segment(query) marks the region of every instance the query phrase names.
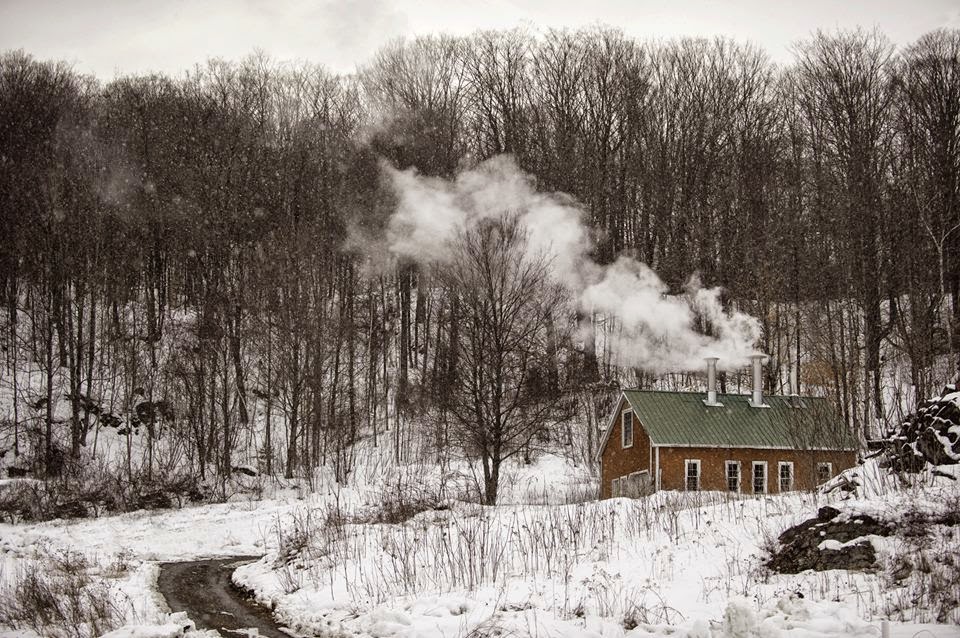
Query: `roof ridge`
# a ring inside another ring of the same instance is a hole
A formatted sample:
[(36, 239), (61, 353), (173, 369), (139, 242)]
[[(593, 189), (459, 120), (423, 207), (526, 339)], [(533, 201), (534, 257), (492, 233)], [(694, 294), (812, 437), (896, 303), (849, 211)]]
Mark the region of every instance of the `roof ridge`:
[[(678, 390), (642, 389), (636, 388), (623, 388), (622, 392), (660, 393), (663, 394), (675, 394), (706, 395), (706, 391)], [(744, 393), (733, 393), (729, 392), (725, 393), (718, 392), (717, 396), (751, 397), (751, 392)], [(791, 399), (794, 395), (788, 395), (768, 394), (764, 393), (764, 398), (776, 398)], [(800, 399), (826, 399), (826, 397), (811, 395), (795, 395)]]

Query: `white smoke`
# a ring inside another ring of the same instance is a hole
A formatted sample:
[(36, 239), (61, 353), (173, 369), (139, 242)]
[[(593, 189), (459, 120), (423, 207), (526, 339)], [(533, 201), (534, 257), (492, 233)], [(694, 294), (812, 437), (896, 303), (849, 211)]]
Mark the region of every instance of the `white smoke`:
[(511, 156), (498, 156), (459, 174), (454, 181), (419, 176), (414, 171), (399, 171), (386, 165), (382, 166), (398, 198), (397, 209), (389, 220), (387, 230), (388, 249), (394, 254), (424, 263), (443, 261), (449, 258), (453, 239), (462, 231), (483, 219), (498, 218), (505, 214), (518, 213), (527, 230), (531, 250), (550, 258), (554, 277), (571, 289), (582, 287), (582, 267), (590, 262), (584, 258), (591, 246), (588, 230), (581, 221), (581, 211), (572, 198), (562, 195), (537, 193), (529, 176), (520, 171)]
[[(698, 370), (707, 356), (719, 357), (722, 369), (745, 365), (760, 334), (758, 320), (739, 311), (725, 312), (719, 299), (720, 289), (703, 288), (696, 276), (690, 278), (683, 295), (670, 295), (666, 284), (646, 265), (624, 255), (607, 267), (596, 264), (589, 256), (592, 243), (579, 206), (569, 195), (537, 193), (531, 178), (521, 171), (510, 156), (498, 156), (458, 175), (454, 181), (419, 176), (413, 171), (399, 171), (384, 164), (383, 168), (399, 201), (387, 224), (387, 248), (392, 254), (427, 264), (447, 261), (456, 235), (482, 220), (510, 213), (517, 214), (528, 231), (530, 250), (550, 259), (552, 277), (569, 291), (582, 311), (616, 318), (620, 329), (609, 341), (621, 364), (655, 372)], [(696, 329), (698, 319), (707, 321), (715, 334), (706, 335)]]
[[(745, 365), (759, 335), (759, 324), (756, 319), (742, 312), (725, 312), (719, 298), (720, 288), (702, 288), (696, 275), (689, 279), (684, 295), (670, 295), (666, 284), (646, 265), (628, 257), (622, 257), (604, 270), (601, 279), (585, 287), (579, 296), (582, 307), (617, 317), (620, 331), (609, 337), (612, 349), (620, 358), (622, 363), (654, 372), (694, 370), (702, 368), (704, 357), (719, 357), (718, 367), (726, 369)], [(697, 318), (707, 321), (713, 329), (713, 336), (696, 331)]]

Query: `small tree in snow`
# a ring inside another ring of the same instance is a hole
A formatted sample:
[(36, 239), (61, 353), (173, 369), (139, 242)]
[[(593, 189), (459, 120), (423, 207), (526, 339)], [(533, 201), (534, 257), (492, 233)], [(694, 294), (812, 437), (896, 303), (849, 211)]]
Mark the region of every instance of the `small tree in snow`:
[(479, 223), (462, 232), (455, 242), (452, 261), (441, 266), (439, 276), (450, 297), (459, 307), (459, 321), (451, 346), (457, 349), (457, 365), (442, 401), (452, 418), (451, 439), (459, 444), (468, 456), (479, 459), (482, 465), (484, 502), (491, 505), (497, 502), (501, 464), (522, 451), (551, 416), (556, 398), (543, 381), (545, 368), (552, 365), (548, 347), (553, 313), (562, 301), (562, 290), (549, 278), (549, 259), (530, 250), (526, 231), (515, 215), (507, 215)]

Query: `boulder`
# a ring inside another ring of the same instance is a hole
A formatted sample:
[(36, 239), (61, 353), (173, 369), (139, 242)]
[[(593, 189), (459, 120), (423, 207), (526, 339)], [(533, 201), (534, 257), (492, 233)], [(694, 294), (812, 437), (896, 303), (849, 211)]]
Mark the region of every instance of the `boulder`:
[(923, 403), (914, 414), (902, 423), (896, 431), (890, 433), (881, 443), (884, 456), (884, 464), (894, 471), (916, 473), (928, 465), (952, 465), (960, 463), (960, 394), (954, 385), (947, 385), (939, 396)]
[(888, 536), (893, 531), (890, 525), (865, 514), (859, 514), (846, 518), (840, 517), (840, 511), (831, 507), (822, 507), (817, 516), (787, 530), (779, 536), (780, 547), (767, 564), (772, 570), (783, 573), (797, 573), (807, 570), (823, 571), (833, 569), (842, 569), (866, 571), (876, 568), (876, 552), (867, 535)]

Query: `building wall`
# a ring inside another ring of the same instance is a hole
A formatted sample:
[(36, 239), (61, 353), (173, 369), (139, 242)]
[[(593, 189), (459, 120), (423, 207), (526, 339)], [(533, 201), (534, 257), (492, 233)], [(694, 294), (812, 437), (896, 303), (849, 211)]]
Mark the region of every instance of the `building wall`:
[(632, 447), (623, 450), (621, 433), (623, 413), (629, 409), (629, 405), (622, 396), (616, 410), (616, 421), (601, 455), (601, 498), (610, 498), (612, 480), (627, 476), (634, 472), (645, 470), (649, 471), (651, 452), (649, 437), (634, 414), (633, 422), (634, 438)]
[[(754, 461), (765, 461), (767, 465), (767, 493), (779, 493), (779, 462), (784, 461), (794, 463), (794, 490), (809, 490), (817, 486), (817, 463), (831, 463), (831, 476), (856, 465), (856, 452), (849, 451), (775, 450), (765, 449), (660, 447), (659, 451), (660, 489), (671, 490), (685, 490), (686, 459), (698, 459), (700, 463), (700, 490), (727, 491), (726, 461), (739, 461), (741, 469), (741, 493), (753, 494), (752, 471)], [(621, 432), (623, 413), (630, 409), (627, 401), (622, 396), (616, 410), (617, 416), (608, 440), (600, 455), (601, 469), (600, 499), (612, 497), (612, 480), (629, 476), (633, 473), (648, 470), (650, 479), (655, 483), (656, 451), (652, 448), (648, 435), (634, 414), (634, 445), (626, 450), (622, 446)]]
[(728, 448), (703, 448), (661, 447), (659, 453), (661, 476), (661, 489), (672, 490), (685, 490), (686, 459), (700, 459), (700, 489), (727, 491), (726, 461), (739, 461), (741, 469), (741, 493), (752, 494), (752, 461), (767, 461), (767, 493), (779, 493), (779, 461), (794, 462), (794, 490), (806, 490), (814, 488), (817, 482), (816, 465), (822, 462), (832, 464), (832, 476), (856, 464), (856, 452), (752, 449)]

